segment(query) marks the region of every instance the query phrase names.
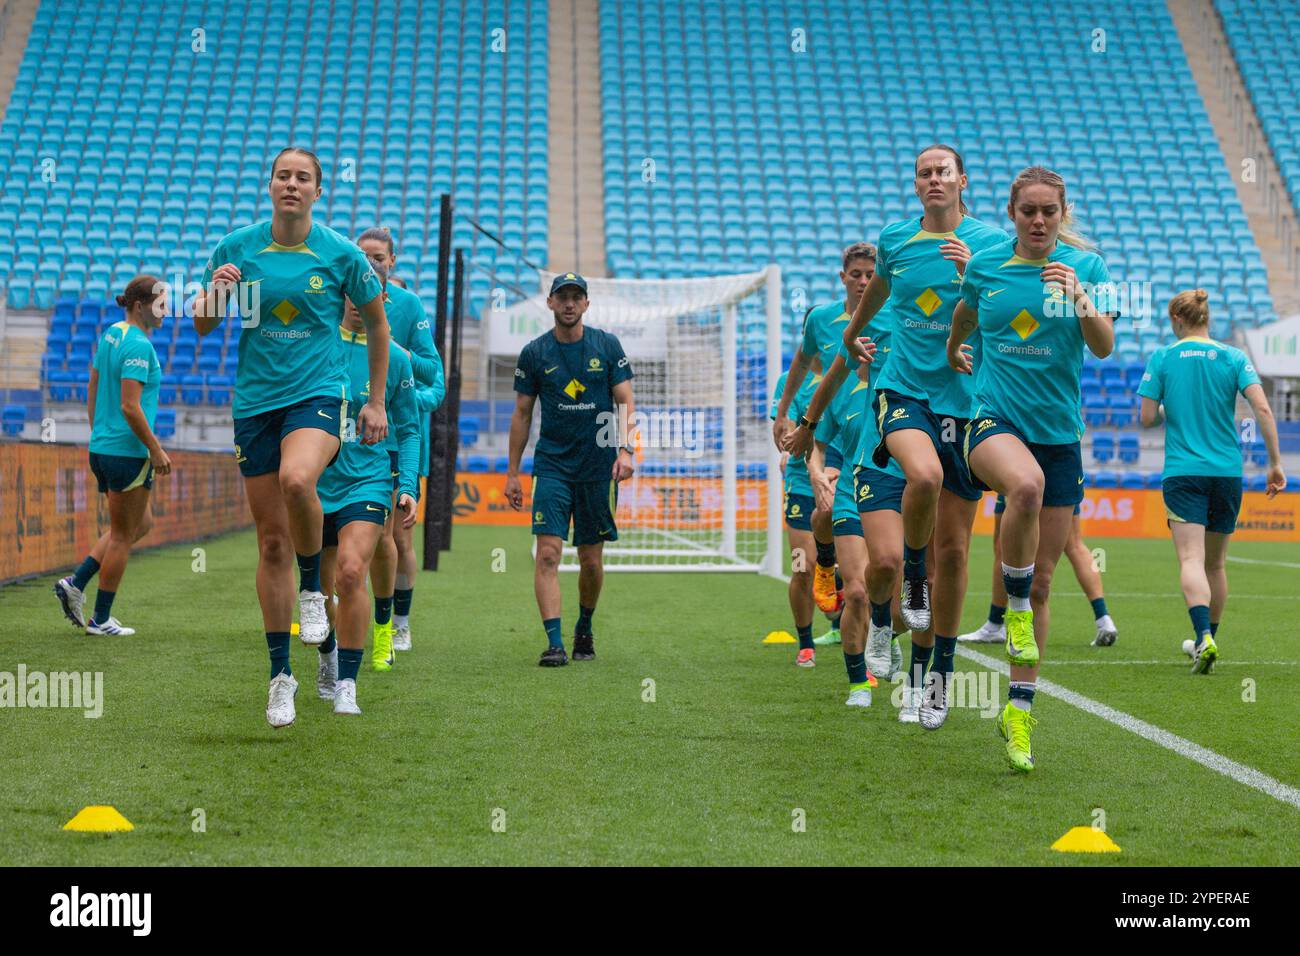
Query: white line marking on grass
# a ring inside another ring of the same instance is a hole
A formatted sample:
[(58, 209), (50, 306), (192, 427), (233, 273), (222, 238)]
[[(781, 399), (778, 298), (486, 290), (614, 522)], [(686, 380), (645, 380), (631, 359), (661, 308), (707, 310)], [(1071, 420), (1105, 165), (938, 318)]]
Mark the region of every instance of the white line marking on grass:
[[(1182, 592), (1108, 592), (1104, 595), (1108, 598), (1183, 598)], [(1267, 600), (1300, 601), (1300, 595), (1273, 595), (1239, 594), (1234, 592), (1230, 595), (1233, 600)], [(1061, 596), (1071, 598), (1083, 596), (1082, 591), (1062, 592), (1053, 591), (1052, 597)], [(967, 597), (991, 597), (991, 591), (985, 591), (967, 590)]]
[(1225, 560), (1235, 563), (1297, 569), (1300, 569), (1300, 563), (1251, 559), (1232, 556), (1227, 556)]
[[(1186, 667), (1190, 667), (1190, 659), (1184, 661), (1158, 660), (1074, 660), (1052, 659), (1051, 666), (1085, 665), (1090, 666), (1107, 665), (1112, 666), (1135, 665), (1156, 665)], [(1284, 661), (1280, 660), (1264, 661), (1219, 660), (1215, 664), (1216, 669), (1226, 666), (1300, 666), (1300, 661)]]
[[(1300, 791), (1259, 771), (1230, 759), (1193, 742), (1070, 690), (1040, 677), (1037, 683), (1037, 690), (1109, 722), (1247, 786), (1254, 788), (1280, 801), (1300, 810)], [(1010, 668), (1007, 662), (998, 660), (964, 647), (958, 647), (958, 654), (1009, 677)]]

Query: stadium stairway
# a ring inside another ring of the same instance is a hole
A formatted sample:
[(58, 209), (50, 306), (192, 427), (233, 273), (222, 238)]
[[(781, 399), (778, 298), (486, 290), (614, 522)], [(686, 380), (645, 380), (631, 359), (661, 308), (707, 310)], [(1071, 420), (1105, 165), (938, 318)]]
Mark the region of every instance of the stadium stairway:
[(14, 87), (38, 4), (38, 0), (0, 0), (0, 119), (2, 119)]
[[(1226, 161), (1229, 172), (1268, 273), (1269, 289), (1279, 317), (1300, 312), (1300, 286), (1292, 269), (1296, 245), (1300, 240), (1297, 215), (1232, 51), (1219, 14), (1212, 0), (1168, 0), (1168, 7), (1187, 56), (1188, 63)], [(1252, 181), (1243, 181), (1243, 162), (1252, 158), (1256, 164)], [(1294, 237), (1290, 244), (1281, 239), (1282, 235)]]
[(602, 175), (599, 9), (598, 0), (550, 0), (548, 11), (549, 80), (548, 199), (548, 261), (552, 271), (576, 271), (591, 277), (606, 276), (604, 217), (604, 196), (594, 187)]

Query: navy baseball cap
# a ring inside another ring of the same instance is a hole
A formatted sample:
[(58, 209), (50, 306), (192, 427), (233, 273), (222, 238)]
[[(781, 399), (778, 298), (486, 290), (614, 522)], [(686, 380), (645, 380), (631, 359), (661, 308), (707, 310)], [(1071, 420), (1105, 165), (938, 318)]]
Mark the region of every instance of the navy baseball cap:
[(567, 286), (574, 286), (580, 289), (585, 295), (587, 292), (587, 284), (584, 278), (577, 274), (572, 272), (557, 274), (552, 283), (549, 294), (553, 295), (560, 289)]

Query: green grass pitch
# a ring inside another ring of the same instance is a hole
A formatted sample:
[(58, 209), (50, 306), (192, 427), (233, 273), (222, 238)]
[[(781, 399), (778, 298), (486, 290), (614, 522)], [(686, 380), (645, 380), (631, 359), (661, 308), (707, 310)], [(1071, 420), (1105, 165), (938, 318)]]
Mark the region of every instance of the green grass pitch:
[[(73, 710), (0, 710), (6, 759), (0, 793), (0, 864), (965, 864), (1294, 865), (1300, 858), (1300, 811), (1052, 697), (1036, 703), (1035, 774), (1020, 778), (1007, 769), (992, 719), (958, 708), (938, 733), (899, 724), (885, 683), (868, 712), (845, 708), (846, 680), (839, 648), (820, 649), (814, 671), (793, 667), (793, 647), (760, 645), (768, 630), (791, 628), (783, 583), (742, 574), (608, 574), (596, 624), (598, 660), (552, 671), (535, 666), (544, 641), (534, 604), (527, 529), (458, 527), (440, 573), (420, 575), (413, 614), (414, 647), (388, 675), (361, 670), (358, 719), (336, 718), (314, 692), (316, 651), (294, 643), (293, 666), (300, 683), (297, 724), (277, 731), (265, 724), (267, 658), (253, 586), (254, 538), (245, 532), (206, 543), (206, 572), (194, 573), (189, 546), (139, 554), (128, 569), (115, 612), (139, 632), (129, 639), (85, 638), (62, 620), (47, 577), (0, 589), (0, 670), (103, 671), (105, 702), (100, 720)], [(1092, 617), (1067, 565), (1060, 569), (1044, 678), (1300, 787), (1300, 645), (1295, 571), (1267, 564), (1231, 564), (1233, 592), (1219, 638), (1223, 659), (1211, 677), (1192, 677), (1178, 646), (1189, 633), (1168, 541), (1095, 540), (1107, 552), (1105, 580), (1121, 639), (1112, 649), (1091, 648)], [(1073, 826), (1092, 824), (1098, 807), (1121, 855), (1056, 854), (1048, 846)], [(60, 830), (83, 805), (111, 803), (135, 824), (135, 832), (105, 836)], [(990, 540), (976, 538), (964, 624), (973, 629), (988, 606)], [(1293, 547), (1236, 543), (1231, 554), (1261, 562), (1295, 560)], [(576, 612), (576, 578), (563, 576), (566, 637)], [(496, 548), (505, 549), (506, 571), (492, 572)], [(207, 831), (194, 832), (195, 809), (202, 809)], [(957, 669), (990, 673), (960, 657)]]

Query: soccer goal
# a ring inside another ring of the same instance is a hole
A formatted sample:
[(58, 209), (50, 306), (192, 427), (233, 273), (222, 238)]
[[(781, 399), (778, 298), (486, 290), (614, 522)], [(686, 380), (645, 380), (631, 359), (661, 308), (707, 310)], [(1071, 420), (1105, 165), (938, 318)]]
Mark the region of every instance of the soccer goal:
[[(707, 570), (781, 574), (783, 545), (779, 456), (771, 441), (770, 403), (781, 361), (780, 270), (775, 264), (760, 272), (684, 279), (588, 279), (590, 305), (583, 323), (618, 335), (634, 371), (635, 413), (628, 421), (637, 451), (635, 476), (619, 485), (616, 517), (619, 539), (604, 546), (604, 564), (608, 570), (655, 571)], [(566, 545), (562, 568), (577, 569), (576, 549)], [(548, 289), (553, 273), (540, 275), (543, 290)]]

